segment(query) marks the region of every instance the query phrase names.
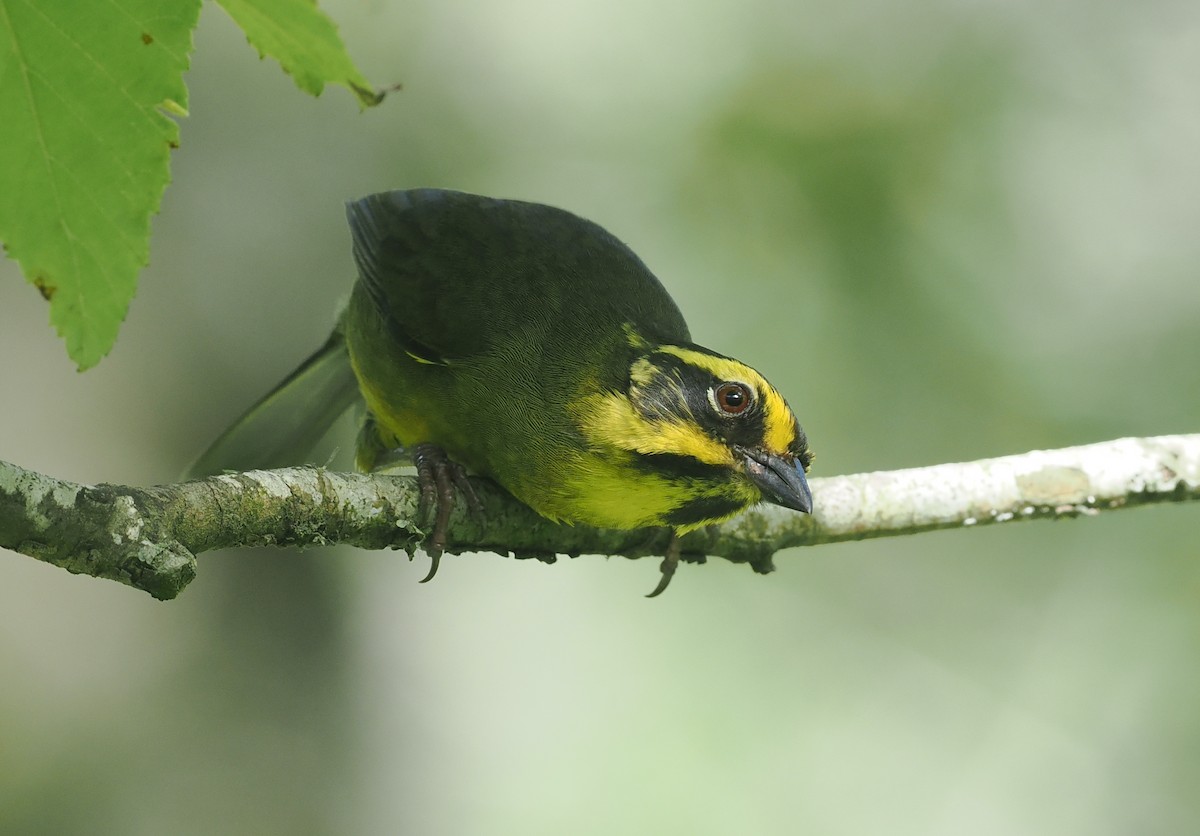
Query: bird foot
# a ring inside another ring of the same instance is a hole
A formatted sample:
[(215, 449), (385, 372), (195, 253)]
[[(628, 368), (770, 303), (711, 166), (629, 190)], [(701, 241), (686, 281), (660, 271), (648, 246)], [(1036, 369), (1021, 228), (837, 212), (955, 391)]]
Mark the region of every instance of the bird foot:
[(441, 556), (446, 546), (450, 514), (456, 503), (456, 489), (465, 496), (471, 512), (476, 515), (482, 515), (483, 507), (463, 466), (449, 459), (443, 449), (435, 444), (425, 442), (414, 445), (412, 452), (420, 489), (418, 510), (420, 518), (427, 524), (432, 516), (433, 527), (425, 545), (432, 562), (428, 574), (419, 582), (424, 583), (432, 579), (438, 571)]
[(681, 556), (681, 540), (678, 532), (672, 531), (660, 569), (662, 576), (653, 591), (645, 597), (650, 598), (656, 597), (666, 590), (670, 583), (678, 566)]

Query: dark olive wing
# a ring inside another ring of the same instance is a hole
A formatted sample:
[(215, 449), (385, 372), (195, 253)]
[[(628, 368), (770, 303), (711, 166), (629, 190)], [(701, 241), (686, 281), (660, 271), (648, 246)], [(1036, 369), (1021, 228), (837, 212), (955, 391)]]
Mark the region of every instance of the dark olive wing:
[(663, 342), (689, 342), (688, 331), (680, 311), (655, 277), (628, 247), (597, 225), (562, 210), (538, 204), (496, 199), (445, 190), (424, 189), (378, 193), (348, 204), (347, 210), (361, 283), (408, 352), (434, 362), (464, 357), (531, 340), (564, 349), (618, 333), (627, 322), (648, 339)]

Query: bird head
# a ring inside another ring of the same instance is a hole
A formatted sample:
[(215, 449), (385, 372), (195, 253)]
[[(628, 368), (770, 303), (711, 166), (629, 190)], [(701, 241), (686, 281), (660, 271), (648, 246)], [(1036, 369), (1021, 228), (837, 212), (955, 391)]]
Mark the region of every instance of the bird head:
[(805, 435), (787, 402), (758, 371), (740, 362), (695, 345), (651, 345), (631, 339), (637, 349), (630, 365), (625, 388), (588, 396), (579, 412), (581, 430), (592, 447), (622, 457), (633, 479), (636, 473), (663, 483), (664, 505), (650, 524), (666, 525), (685, 531), (723, 520), (760, 500), (810, 514), (814, 503), (805, 475), (812, 457)]

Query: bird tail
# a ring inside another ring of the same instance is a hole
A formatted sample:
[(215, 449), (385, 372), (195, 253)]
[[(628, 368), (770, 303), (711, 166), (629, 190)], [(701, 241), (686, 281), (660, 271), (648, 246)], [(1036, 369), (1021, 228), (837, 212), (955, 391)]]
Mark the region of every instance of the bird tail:
[(338, 418), (360, 399), (359, 390), (342, 334), (337, 330), (326, 343), (269, 393), (254, 405), (220, 436), (186, 471), (185, 478), (192, 479), (218, 474), (227, 470), (267, 469), (303, 463), (305, 458)]

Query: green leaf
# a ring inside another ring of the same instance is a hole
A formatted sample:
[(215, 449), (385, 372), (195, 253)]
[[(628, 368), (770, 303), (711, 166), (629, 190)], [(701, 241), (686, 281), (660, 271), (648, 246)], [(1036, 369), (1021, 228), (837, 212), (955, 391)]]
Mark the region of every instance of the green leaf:
[(179, 126), (163, 112), (186, 113), (187, 93), (181, 77), (188, 63), (201, 0), (52, 0), (0, 0), (0, 241), (50, 303), (50, 320), (66, 343), (69, 355), (81, 369), (95, 365), (111, 348), (135, 290), (137, 272), (147, 261), (150, 216), (156, 212), (169, 177), (169, 152), (178, 145)]
[[(179, 144), (179, 125), (169, 117), (187, 115), (187, 92), (181, 77), (188, 65), (201, 0), (0, 0), (0, 241), (50, 303), (50, 320), (67, 344), (68, 354), (82, 370), (96, 364), (111, 348), (135, 291), (138, 271), (147, 263), (150, 222), (169, 179), (169, 151)], [(274, 55), (302, 89), (317, 95), (329, 81), (350, 87), (365, 107), (383, 99), (353, 66), (332, 24), (310, 0), (225, 0), (224, 5), (261, 53)]]
[(275, 58), (301, 89), (315, 96), (321, 93), (326, 83), (342, 84), (356, 94), (362, 107), (377, 105), (384, 95), (374, 90), (351, 61), (332, 21), (318, 8), (313, 0), (217, 0), (244, 31), (261, 56), (269, 55)]

